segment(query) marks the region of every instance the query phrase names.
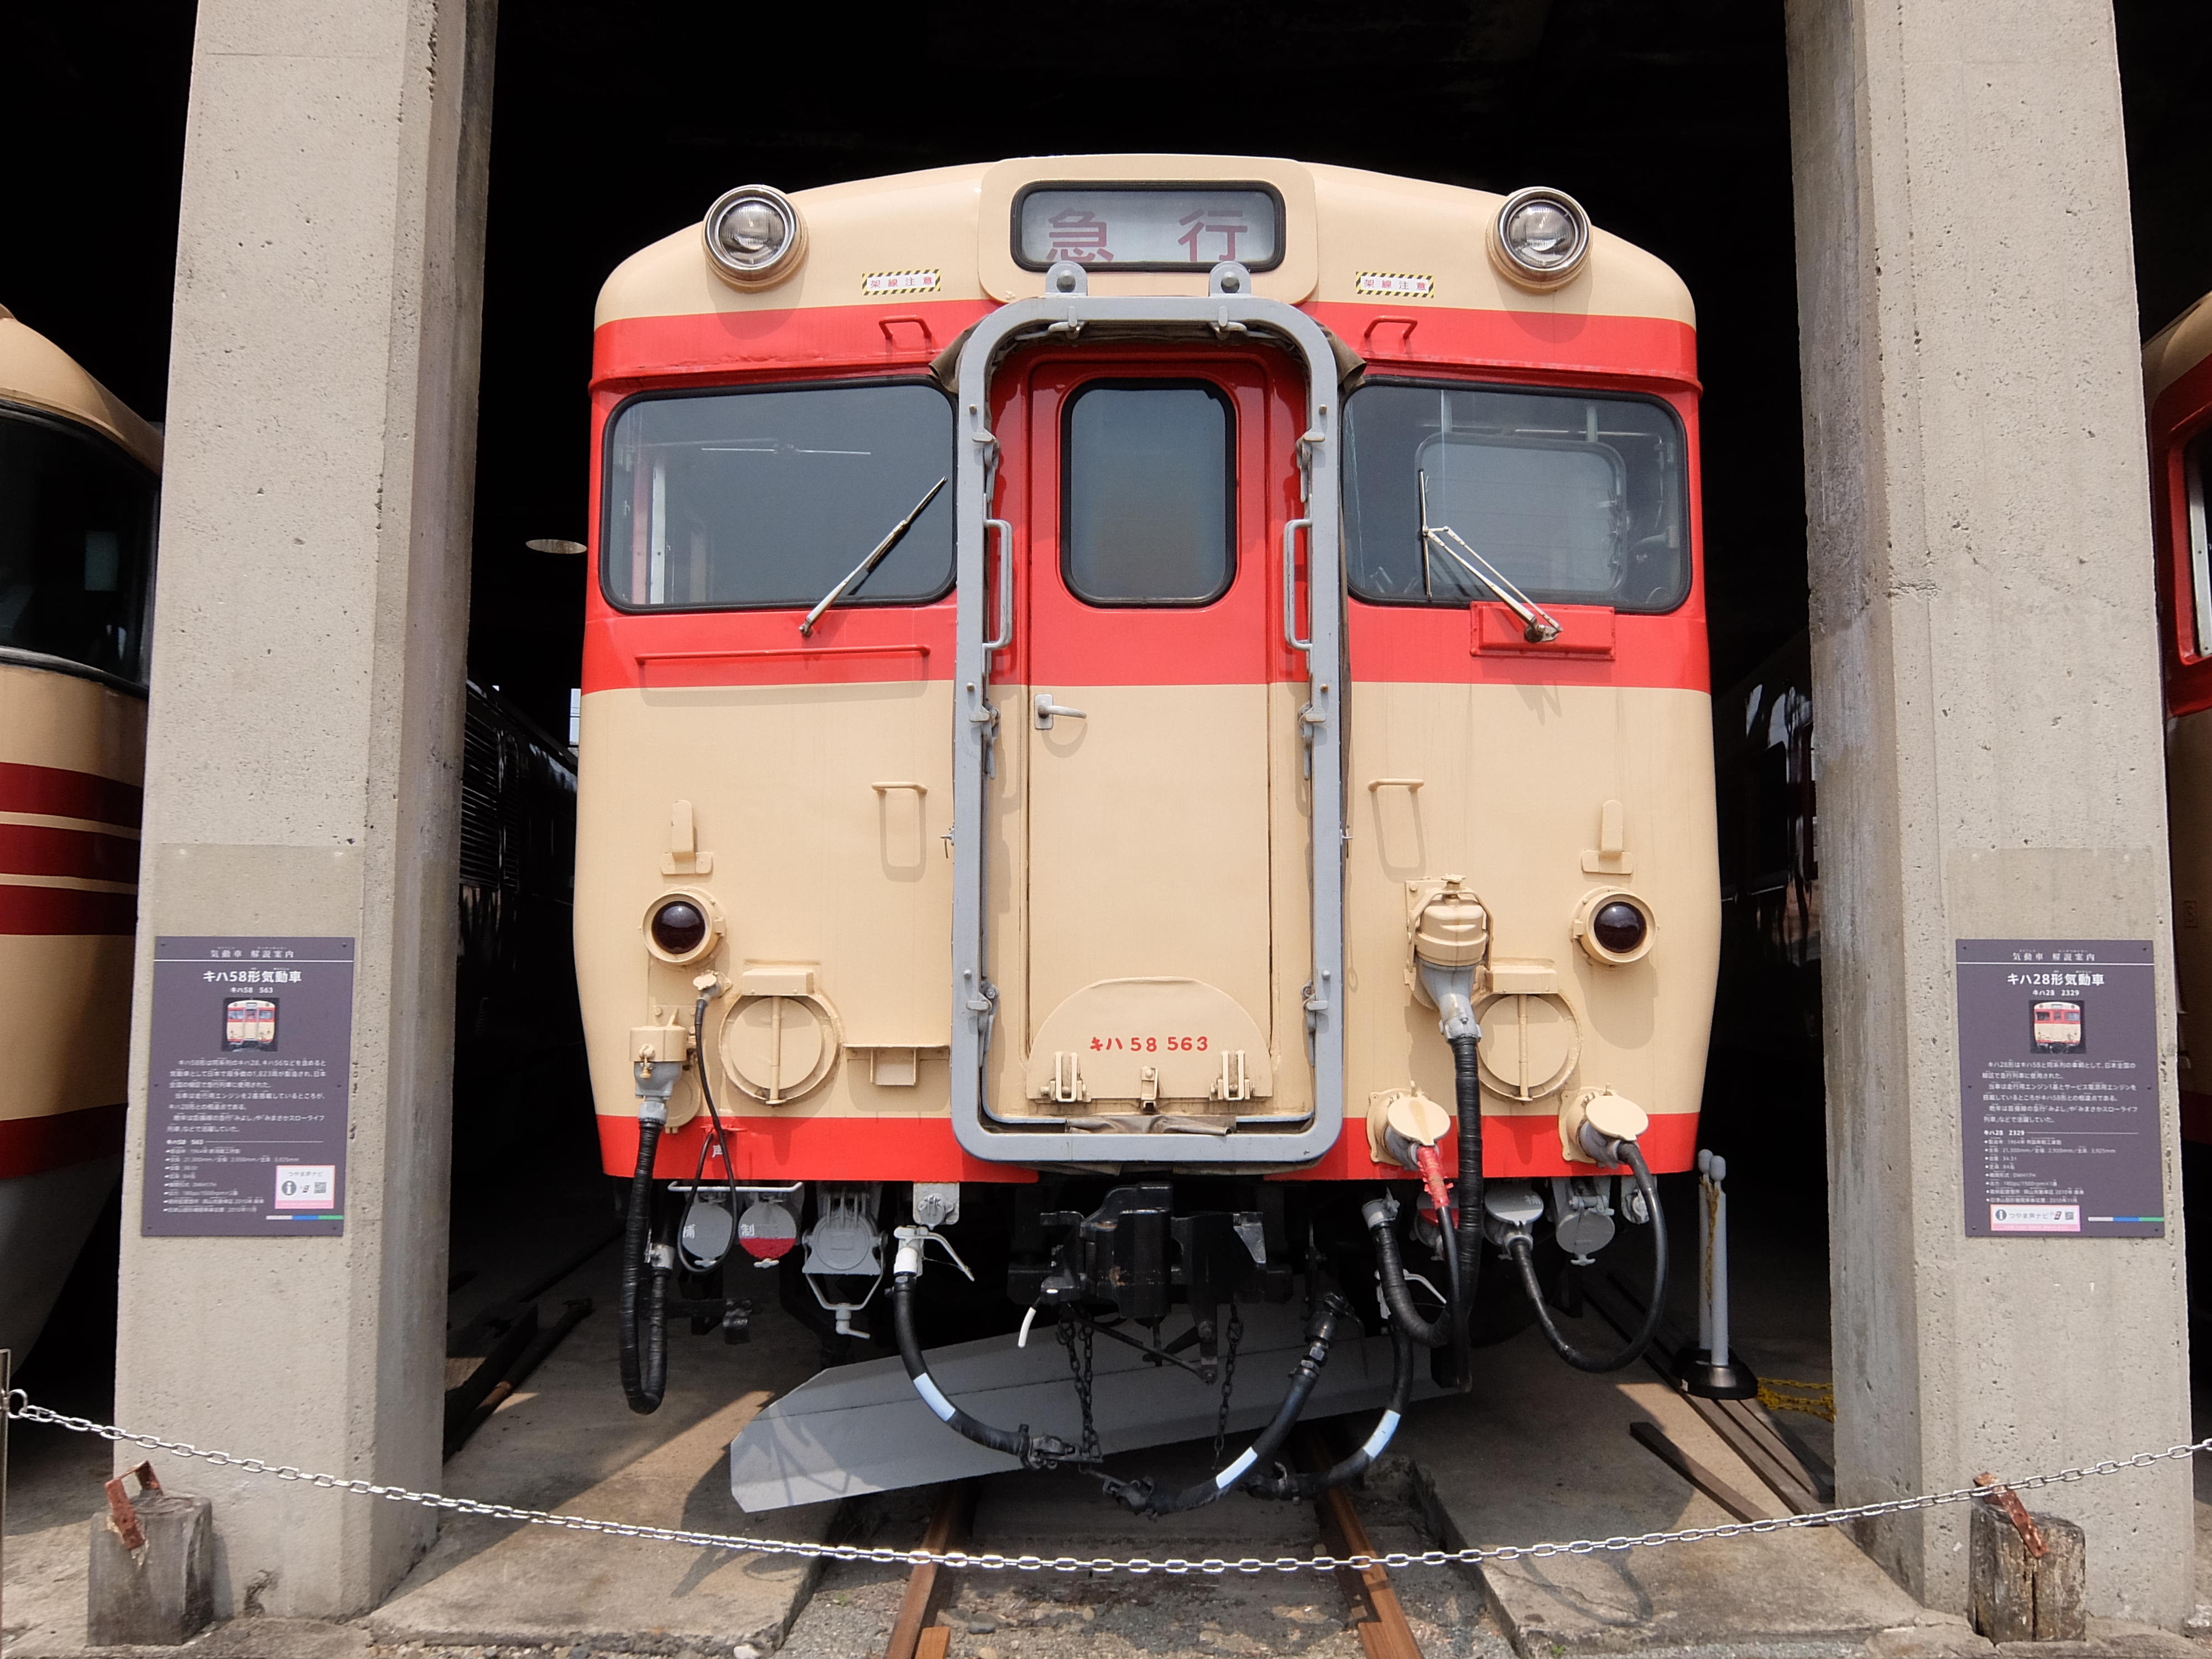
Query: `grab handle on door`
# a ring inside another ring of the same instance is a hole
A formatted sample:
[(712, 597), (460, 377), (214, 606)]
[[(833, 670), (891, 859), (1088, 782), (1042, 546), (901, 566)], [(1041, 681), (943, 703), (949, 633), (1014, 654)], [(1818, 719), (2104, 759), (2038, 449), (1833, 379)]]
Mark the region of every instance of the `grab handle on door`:
[(1086, 719), (1085, 712), (1077, 708), (1055, 704), (1049, 692), (1036, 694), (1034, 708), (1035, 726), (1041, 730), (1050, 730), (1056, 717)]
[(997, 635), (983, 641), (983, 650), (991, 653), (1005, 648), (1011, 641), (1013, 630), (1013, 568), (1011, 522), (999, 519), (988, 519), (983, 522), (986, 534), (996, 532), (999, 540), (999, 624)]
[(1291, 649), (1309, 653), (1312, 647), (1311, 638), (1299, 638), (1297, 626), (1296, 544), (1297, 533), (1302, 529), (1310, 531), (1313, 522), (1310, 518), (1299, 518), (1285, 522), (1283, 535), (1283, 578), (1284, 636)]

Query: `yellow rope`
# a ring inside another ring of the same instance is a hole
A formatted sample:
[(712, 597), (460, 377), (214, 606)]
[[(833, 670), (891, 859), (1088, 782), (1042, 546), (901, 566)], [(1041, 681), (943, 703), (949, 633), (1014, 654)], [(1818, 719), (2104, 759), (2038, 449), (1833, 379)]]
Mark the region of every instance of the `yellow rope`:
[(1832, 1424), (1836, 1419), (1833, 1385), (1779, 1377), (1761, 1379), (1757, 1395), (1759, 1403), (1770, 1410), (1786, 1410), (1819, 1417)]

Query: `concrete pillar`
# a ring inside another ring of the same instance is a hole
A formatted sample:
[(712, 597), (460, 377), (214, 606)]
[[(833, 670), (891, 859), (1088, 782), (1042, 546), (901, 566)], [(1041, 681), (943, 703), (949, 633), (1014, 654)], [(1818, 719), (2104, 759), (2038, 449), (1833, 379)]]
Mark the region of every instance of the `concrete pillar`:
[[(2189, 1420), (2159, 684), (2126, 168), (2110, 0), (1787, 0), (1820, 785), (1839, 1498), (1849, 1504), (1964, 1485), (1978, 1470), (2043, 1471), (2187, 1440)], [(1965, 1237), (1953, 941), (2033, 937), (2152, 939), (2158, 961), (2166, 1232), (2161, 1240)], [(2037, 1497), (2087, 1528), (2090, 1611), (2178, 1626), (2191, 1607), (2191, 1474), (2182, 1460)], [(1958, 1505), (1878, 1522), (1864, 1540), (1902, 1583), (1939, 1607), (1965, 1611), (1967, 1511)]]
[[(492, 0), (202, 0), (198, 11), (184, 173), (152, 688), (116, 1407), (122, 1421), (201, 1445), (381, 1482), (434, 1486), (440, 1466), (459, 773), (493, 17)], [(142, 1237), (152, 947), (156, 935), (348, 935), (357, 941), (347, 1216), (343, 1237)], [(374, 1605), (434, 1535), (430, 1512), (204, 1466), (161, 1473), (213, 1502), (219, 1540), (219, 1614), (343, 1615)]]

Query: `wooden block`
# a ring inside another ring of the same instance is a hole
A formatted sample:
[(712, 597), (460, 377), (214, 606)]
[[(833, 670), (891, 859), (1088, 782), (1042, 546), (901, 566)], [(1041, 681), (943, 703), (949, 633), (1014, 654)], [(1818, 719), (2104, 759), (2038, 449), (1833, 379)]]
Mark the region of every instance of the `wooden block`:
[(105, 1508), (91, 1521), (87, 1634), (91, 1646), (178, 1645), (188, 1641), (213, 1620), (214, 1559), (211, 1502), (203, 1498), (165, 1492), (141, 1492), (131, 1504), (144, 1543), (135, 1550), (126, 1544), (112, 1516)]
[(2033, 1516), (2047, 1547), (2041, 1559), (2032, 1558), (2017, 1528), (1991, 1503), (1973, 1504), (1970, 1530), (1970, 1614), (1974, 1630), (1996, 1643), (2086, 1639), (2084, 1533), (2075, 1523), (2044, 1513)]

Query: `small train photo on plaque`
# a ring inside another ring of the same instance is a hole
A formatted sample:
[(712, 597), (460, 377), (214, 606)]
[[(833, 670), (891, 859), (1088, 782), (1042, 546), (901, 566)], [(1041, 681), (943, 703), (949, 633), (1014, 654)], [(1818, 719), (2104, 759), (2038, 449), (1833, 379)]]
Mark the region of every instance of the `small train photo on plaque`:
[(252, 1050), (274, 1052), (277, 1046), (278, 1003), (273, 997), (238, 997), (227, 999), (223, 1005), (223, 1034), (221, 1048), (225, 1052)]
[(2039, 1054), (2079, 1054), (2084, 1051), (2083, 1003), (2070, 1000), (2049, 1000), (2034, 1002), (2032, 1006), (2032, 1050)]

